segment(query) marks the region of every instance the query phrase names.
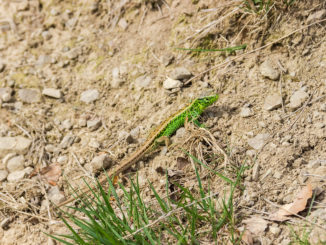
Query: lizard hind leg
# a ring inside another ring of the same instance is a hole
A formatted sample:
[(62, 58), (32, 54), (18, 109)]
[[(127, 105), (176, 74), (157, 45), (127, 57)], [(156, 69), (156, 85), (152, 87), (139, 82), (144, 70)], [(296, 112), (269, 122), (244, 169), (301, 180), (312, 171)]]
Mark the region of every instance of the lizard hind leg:
[(171, 143), (170, 138), (167, 136), (161, 136), (160, 138), (156, 139), (156, 142), (159, 144), (165, 143), (163, 144), (168, 147)]

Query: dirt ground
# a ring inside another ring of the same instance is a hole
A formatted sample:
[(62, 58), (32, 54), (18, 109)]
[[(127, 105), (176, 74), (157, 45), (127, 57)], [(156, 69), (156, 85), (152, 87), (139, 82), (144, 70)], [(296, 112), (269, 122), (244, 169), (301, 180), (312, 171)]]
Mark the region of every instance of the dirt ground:
[[(255, 244), (299, 244), (298, 238), (305, 237), (312, 244), (326, 243), (326, 89), (326, 3), (321, 0), (273, 1), (260, 7), (241, 0), (226, 1), (178, 0), (65, 1), (23, 0), (18, 1), (2, 0), (0, 4), (0, 106), (0, 179), (1, 183), (0, 202), (0, 244), (57, 244), (43, 233), (63, 233), (67, 230), (58, 218), (47, 213), (49, 200), (57, 204), (69, 196), (67, 180), (74, 186), (82, 186), (82, 178), (91, 179), (102, 174), (101, 168), (109, 166), (110, 159), (114, 159), (115, 164), (140, 146), (150, 132), (170, 115), (198, 96), (215, 93), (220, 95), (219, 101), (205, 111), (200, 120), (214, 137), (217, 144), (227, 154), (229, 161), (214, 167), (226, 173), (225, 164), (249, 166), (242, 181), (243, 191), (238, 192), (234, 206), (238, 232), (248, 230)], [(181, 173), (178, 181), (186, 186), (193, 185), (194, 171), (182, 169), (176, 160), (186, 155), (180, 150), (163, 147), (161, 151), (133, 166), (131, 173), (138, 171), (143, 186), (149, 179), (160, 190), (164, 189), (164, 170)], [(285, 223), (268, 219), (281, 205), (294, 203), (302, 189), (312, 185), (314, 202), (309, 201), (305, 210), (293, 211), (300, 216), (291, 216)], [(243, 45), (247, 48), (229, 52), (194, 52), (177, 48), (221, 49)], [(191, 134), (182, 127), (172, 139), (173, 143), (182, 145)], [(246, 220), (257, 216), (266, 218), (261, 230), (250, 227)], [(222, 183), (216, 176), (204, 181), (210, 182), (215, 190), (223, 192)], [(10, 145), (10, 140), (18, 140), (22, 146)], [(209, 146), (202, 144), (202, 149), (209, 151)]]

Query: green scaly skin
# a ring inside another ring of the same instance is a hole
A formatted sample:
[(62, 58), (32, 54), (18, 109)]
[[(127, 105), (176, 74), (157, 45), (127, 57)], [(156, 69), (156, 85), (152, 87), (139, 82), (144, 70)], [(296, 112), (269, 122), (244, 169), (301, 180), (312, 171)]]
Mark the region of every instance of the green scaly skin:
[[(132, 154), (127, 158), (122, 161), (116, 168), (108, 171), (106, 175), (97, 181), (101, 184), (107, 180), (107, 176), (112, 177), (116, 176), (127, 169), (141, 159), (145, 155), (147, 151), (152, 149), (159, 145), (159, 140), (164, 137), (166, 138), (169, 137), (176, 132), (179, 128), (183, 126), (186, 120), (196, 122), (198, 118), (208, 106), (212, 105), (218, 99), (219, 95), (214, 95), (212, 96), (208, 96), (195, 99), (195, 100), (183, 109), (157, 127), (157, 129), (139, 149)], [(75, 200), (76, 198), (72, 197), (59, 204), (58, 207), (62, 206)], [(91, 191), (94, 187), (91, 188), (88, 187), (81, 189), (81, 196)]]
[(198, 119), (199, 117), (207, 107), (213, 104), (218, 99), (218, 95), (214, 95), (212, 96), (208, 96), (196, 99), (179, 114), (178, 114), (170, 120), (165, 129), (161, 131), (161, 133), (157, 135), (157, 139), (158, 139), (163, 136), (169, 137), (173, 134), (181, 127), (184, 125), (186, 118), (188, 118), (188, 121), (194, 121)]

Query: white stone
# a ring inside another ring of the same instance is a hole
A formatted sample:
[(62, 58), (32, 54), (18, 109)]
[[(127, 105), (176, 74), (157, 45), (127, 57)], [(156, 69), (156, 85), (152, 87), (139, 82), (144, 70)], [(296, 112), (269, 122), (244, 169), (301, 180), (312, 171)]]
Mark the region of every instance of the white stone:
[(135, 87), (139, 89), (143, 88), (147, 88), (152, 82), (152, 78), (151, 77), (147, 75), (142, 75), (144, 76), (141, 76), (137, 78), (136, 77), (135, 83)]
[(86, 103), (91, 103), (95, 101), (99, 98), (99, 93), (97, 89), (89, 89), (91, 90), (87, 90), (83, 92), (82, 93), (80, 99), (82, 101)]
[(6, 179), (8, 175), (8, 171), (6, 170), (0, 170), (0, 182), (1, 182), (5, 180), (6, 180)]
[(182, 87), (183, 83), (178, 80), (175, 80), (171, 78), (167, 78), (163, 83), (163, 88), (166, 89), (171, 89), (178, 88)]
[(279, 71), (274, 68), (272, 62), (269, 60), (265, 60), (260, 66), (260, 73), (264, 76), (272, 80), (276, 80), (278, 79), (280, 75)]
[(250, 109), (252, 108), (247, 107), (243, 107), (242, 109), (241, 107), (240, 115), (242, 118), (246, 118), (252, 116), (254, 114), (252, 110)]
[(58, 186), (53, 186), (55, 187), (51, 187), (51, 188), (48, 192), (48, 196), (49, 200), (55, 204), (58, 204), (64, 201), (65, 199), (65, 198), (64, 194), (60, 191)]
[(95, 171), (108, 168), (112, 165), (112, 161), (110, 157), (106, 154), (102, 154), (98, 156), (97, 156), (92, 159), (91, 164), (93, 168)]
[(9, 172), (10, 173), (24, 169), (24, 157), (22, 155), (18, 155), (18, 156), (13, 157), (9, 160), (7, 164), (7, 168)]
[(12, 152), (21, 154), (25, 154), (28, 150), (31, 144), (31, 140), (21, 136), (18, 136), (14, 137), (0, 137), (0, 157)]
[(62, 95), (60, 90), (52, 88), (47, 88), (43, 89), (42, 93), (43, 95), (48, 96), (52, 98), (60, 99)]
[(263, 147), (270, 135), (266, 133), (267, 134), (259, 134), (254, 137), (255, 138), (248, 139), (248, 143), (252, 148), (256, 150), (260, 150)]
[(10, 173), (9, 174), (7, 177), (8, 182), (15, 182), (21, 180), (25, 177), (26, 173), (24, 170), (20, 170), (18, 171), (17, 171)]
[(91, 129), (90, 130), (90, 131), (94, 131), (98, 129), (102, 124), (101, 120), (99, 119), (96, 119), (92, 120), (88, 120), (87, 123), (87, 128)]
[(305, 91), (301, 90), (297, 90), (290, 98), (290, 102), (288, 106), (289, 106), (290, 109), (294, 110), (298, 108), (303, 105), (306, 100), (308, 99), (309, 95)]
[(316, 12), (310, 14), (307, 19), (307, 24), (309, 24), (317, 21), (323, 19), (326, 15), (326, 9), (321, 9), (323, 10), (320, 10)]
[(175, 80), (181, 80), (188, 79), (192, 76), (191, 72), (184, 67), (178, 67), (174, 69), (170, 74), (170, 78), (174, 79)]
[(271, 111), (280, 107), (281, 107), (282, 103), (282, 99), (281, 95), (277, 94), (271, 94), (266, 97), (263, 107), (264, 110)]
[(38, 90), (34, 89), (20, 89), (18, 92), (18, 96), (20, 99), (21, 100), (26, 103), (35, 103), (40, 101), (41, 97), (40, 92)]

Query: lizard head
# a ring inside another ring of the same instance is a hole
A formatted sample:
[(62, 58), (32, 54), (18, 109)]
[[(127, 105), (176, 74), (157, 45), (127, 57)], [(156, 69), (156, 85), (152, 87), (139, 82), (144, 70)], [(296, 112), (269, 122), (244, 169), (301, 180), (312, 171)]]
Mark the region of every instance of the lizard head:
[(217, 100), (219, 96), (216, 93), (216, 95), (201, 97), (197, 99), (198, 103), (203, 110), (207, 107), (211, 105), (216, 101), (217, 101)]

